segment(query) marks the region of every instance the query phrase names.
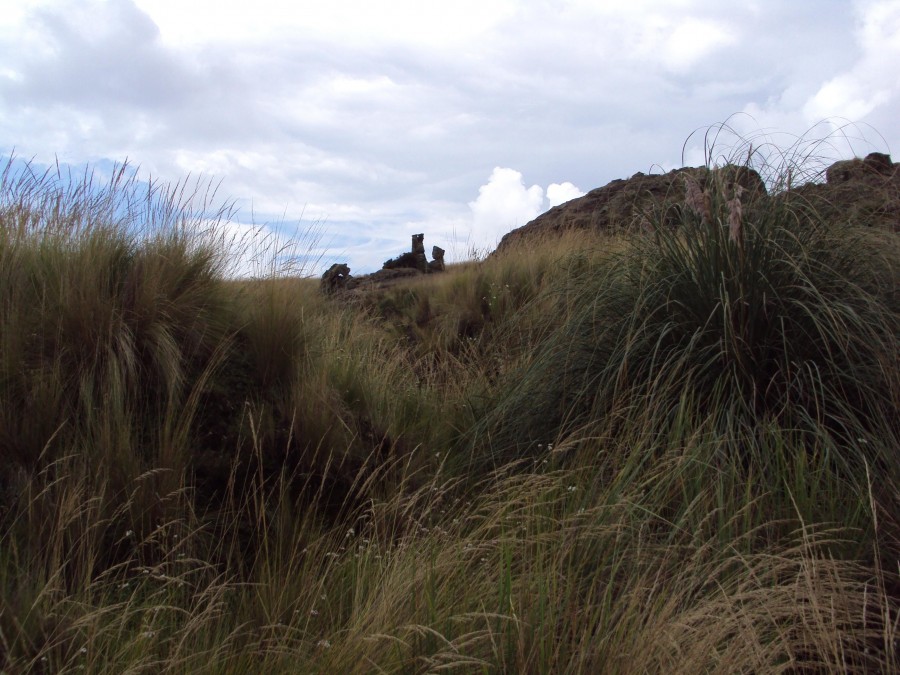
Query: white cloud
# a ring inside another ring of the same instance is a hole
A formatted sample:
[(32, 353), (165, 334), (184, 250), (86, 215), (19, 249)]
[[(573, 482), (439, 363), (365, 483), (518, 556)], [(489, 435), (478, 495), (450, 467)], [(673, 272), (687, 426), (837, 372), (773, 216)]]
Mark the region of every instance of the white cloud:
[(807, 122), (813, 123), (826, 118), (837, 116), (856, 121), (861, 120), (878, 108), (896, 108), (892, 104), (900, 100), (900, 79), (897, 68), (900, 61), (900, 4), (894, 1), (888, 1), (862, 3), (859, 7), (860, 23), (855, 36), (861, 55), (848, 69), (825, 82), (802, 108)]
[(480, 187), (477, 199), (469, 204), (472, 213), (473, 227), (469, 240), (470, 247), (479, 250), (492, 248), (503, 235), (515, 228), (524, 225), (548, 209), (583, 195), (583, 191), (570, 182), (551, 183), (546, 190), (546, 200), (544, 189), (537, 184), (527, 188), (522, 173), (512, 168), (495, 167), (486, 183)]
[(897, 75), (897, 65), (900, 61), (900, 4), (892, 0), (863, 0), (854, 3), (855, 22), (847, 22), (852, 30), (839, 45), (843, 57), (836, 68), (817, 71), (808, 76), (786, 84), (780, 93), (769, 96), (767, 100), (748, 102), (743, 109), (753, 118), (745, 121), (744, 127), (759, 127), (802, 136), (807, 140), (828, 138), (828, 143), (821, 145), (824, 162), (874, 150), (887, 151), (878, 135), (896, 136), (895, 110), (900, 100), (900, 79)]
[(543, 211), (544, 189), (537, 185), (526, 188), (522, 174), (514, 169), (495, 167), (487, 183), (479, 187), (479, 195), (475, 201), (469, 203), (473, 216), (473, 238), (479, 243), (494, 243), (505, 233), (533, 219)]
[[(17, 0), (0, 19), (0, 147), (46, 164), (129, 159), (162, 181), (178, 181), (189, 171), (222, 180), (221, 197), (234, 200), (258, 222), (300, 212), (324, 224), (356, 273), (406, 250), (410, 233), (426, 232), (426, 241), (442, 246), (454, 229), (466, 247), (488, 248), (504, 233), (581, 191), (558, 180), (562, 177), (587, 190), (641, 171), (696, 162), (692, 145), (683, 159), (681, 147), (688, 134), (743, 110), (756, 113), (760, 125), (800, 134), (822, 115), (859, 116), (898, 146), (898, 3), (874, 1), (810, 3), (763, 0), (728, 4), (717, 0), (630, 0), (627, 4), (577, 0), (460, 0), (451, 4), (405, 0), (255, 0)], [(498, 170), (486, 181), (486, 167), (516, 167)]]
[(665, 65), (676, 71), (683, 71), (688, 69), (704, 58), (710, 57), (713, 52), (721, 48), (735, 43), (736, 39), (731, 29), (724, 22), (692, 18), (688, 18), (674, 25), (666, 40), (662, 51)]
[(316, 223), (304, 228), (301, 224), (289, 231), (266, 224), (244, 223), (229, 219), (215, 220), (200, 220), (193, 225), (193, 231), (199, 242), (213, 245), (224, 255), (224, 272), (228, 277), (240, 278), (264, 277), (276, 274), (303, 275), (316, 274), (319, 260), (324, 256), (321, 246), (321, 232)]
[(570, 182), (565, 182), (561, 184), (554, 183), (549, 185), (546, 191), (546, 194), (549, 204), (548, 208), (552, 208), (576, 198), (583, 196), (585, 193)]
[(324, 3), (305, 0), (256, 0), (252, 3), (229, 0), (137, 0), (137, 4), (160, 25), (165, 40), (173, 44), (186, 45), (225, 39), (230, 42), (265, 39), (275, 35), (311, 34), (333, 36), (342, 41), (351, 40), (358, 42), (400, 42), (418, 44), (445, 45), (476, 37), (517, 10), (514, 0), (459, 0), (437, 3), (414, 0), (330, 0)]

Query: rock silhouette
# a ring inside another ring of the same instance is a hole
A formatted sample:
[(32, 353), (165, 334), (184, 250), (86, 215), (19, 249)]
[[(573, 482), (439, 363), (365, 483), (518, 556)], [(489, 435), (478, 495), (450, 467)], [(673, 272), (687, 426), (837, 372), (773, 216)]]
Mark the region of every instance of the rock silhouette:
[(413, 234), (411, 250), (385, 262), (382, 269), (374, 273), (355, 277), (351, 275), (349, 266), (345, 263), (335, 263), (322, 275), (321, 288), (324, 293), (333, 294), (337, 292), (385, 286), (397, 280), (429, 273), (436, 273), (445, 271), (444, 256), (445, 250), (437, 246), (432, 247), (432, 261), (428, 261), (424, 247), (424, 234)]
[(612, 232), (636, 229), (644, 225), (650, 215), (661, 215), (665, 204), (684, 203), (686, 183), (693, 180), (703, 191), (710, 181), (721, 182), (730, 194), (736, 184), (742, 187), (741, 202), (767, 199), (802, 198), (829, 224), (865, 224), (900, 231), (900, 164), (892, 162), (890, 155), (872, 152), (865, 158), (835, 162), (824, 172), (825, 182), (809, 182), (789, 189), (783, 193), (770, 196), (762, 179), (756, 171), (745, 166), (728, 165), (717, 169), (684, 167), (664, 174), (649, 175), (638, 173), (628, 179), (615, 180), (580, 197), (553, 208), (521, 227), (511, 231), (503, 237), (495, 252), (500, 252), (520, 241), (572, 229), (587, 229)]

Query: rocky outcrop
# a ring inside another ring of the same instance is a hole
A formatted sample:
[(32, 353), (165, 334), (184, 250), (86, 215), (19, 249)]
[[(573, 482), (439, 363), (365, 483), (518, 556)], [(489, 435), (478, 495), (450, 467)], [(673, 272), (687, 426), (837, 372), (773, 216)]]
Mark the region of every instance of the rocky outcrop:
[(432, 251), (432, 261), (428, 262), (427, 268), (429, 272), (441, 272), (445, 271), (444, 258), (445, 250), (437, 246), (433, 246)]
[[(712, 180), (725, 188), (725, 194), (734, 194), (734, 185), (743, 187), (740, 198), (745, 203), (760, 199), (785, 198), (784, 194), (770, 197), (759, 174), (749, 167), (729, 165), (715, 170), (704, 167), (679, 169), (663, 174), (648, 175), (637, 173), (629, 179), (619, 179), (548, 211), (525, 225), (506, 234), (498, 245), (497, 253), (507, 249), (519, 242), (572, 229), (587, 229), (609, 232), (637, 229), (647, 222), (665, 222), (677, 218), (675, 213), (665, 207), (684, 202), (687, 183), (694, 183), (703, 191)], [(900, 164), (893, 163), (888, 155), (873, 152), (865, 158), (838, 162), (827, 169), (824, 183), (811, 182), (791, 189), (789, 196), (802, 198), (829, 223), (861, 223), (900, 231)]]
[(424, 234), (413, 234), (411, 250), (385, 262), (382, 269), (374, 273), (355, 277), (350, 274), (350, 269), (346, 263), (335, 263), (323, 275), (321, 283), (322, 291), (328, 295), (340, 291), (363, 290), (386, 286), (399, 280), (419, 276), (423, 274), (441, 272), (445, 270), (444, 258), (445, 250), (435, 245), (432, 250), (432, 261), (428, 261), (424, 251)]
[(415, 269), (423, 273), (428, 273), (428, 262), (424, 250), (424, 234), (414, 234), (412, 237), (412, 244), (411, 251), (402, 254), (385, 262), (382, 269), (400, 269), (404, 268)]
[(685, 178), (691, 179), (703, 190), (711, 180), (721, 180), (730, 191), (737, 183), (744, 188), (742, 200), (750, 200), (766, 192), (765, 185), (757, 172), (742, 166), (730, 165), (714, 171), (704, 168), (681, 168), (664, 174), (648, 175), (640, 172), (628, 179), (617, 179), (603, 187), (592, 190), (585, 195), (553, 208), (525, 225), (505, 235), (498, 246), (497, 253), (524, 239), (571, 229), (588, 229), (611, 232), (633, 229), (662, 212), (666, 204), (685, 201)]
[(321, 282), (321, 290), (327, 294), (331, 294), (340, 290), (346, 289), (353, 279), (350, 273), (350, 269), (348, 265), (344, 263), (335, 263), (324, 273)]
[(808, 183), (791, 190), (792, 196), (801, 198), (816, 210), (817, 214), (827, 222), (837, 225), (866, 225), (900, 232), (900, 163), (894, 163), (889, 155), (881, 153), (871, 153), (863, 159), (858, 158), (837, 162), (825, 171), (825, 183)]

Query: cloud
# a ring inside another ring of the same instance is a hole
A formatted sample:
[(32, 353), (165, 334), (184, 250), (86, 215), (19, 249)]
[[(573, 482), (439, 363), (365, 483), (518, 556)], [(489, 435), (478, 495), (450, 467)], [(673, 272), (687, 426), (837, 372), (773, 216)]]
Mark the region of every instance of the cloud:
[(665, 65), (676, 71), (684, 71), (690, 68), (702, 59), (710, 57), (712, 53), (723, 47), (734, 44), (736, 39), (731, 29), (722, 22), (689, 18), (673, 26), (671, 32), (665, 41), (662, 51)]
[(585, 193), (570, 182), (565, 182), (561, 184), (554, 183), (548, 186), (546, 193), (547, 199), (549, 203), (549, 209), (576, 198), (583, 196)]
[(476, 37), (514, 12), (516, 3), (512, 0), (456, 0), (451, 3), (423, 3), (417, 0), (331, 0), (327, 3), (297, 2), (293, 0), (256, 0), (252, 4), (222, 0), (135, 0), (161, 26), (166, 39), (173, 44), (188, 45), (223, 39), (234, 42), (243, 42), (249, 39), (264, 40), (276, 35), (328, 34), (339, 37), (343, 41), (424, 44), (453, 44)]
[(473, 236), (479, 243), (499, 240), (502, 235), (514, 228), (523, 225), (541, 213), (544, 202), (544, 189), (536, 184), (526, 189), (522, 174), (514, 169), (495, 167), (487, 183), (479, 187), (479, 194), (475, 201), (468, 203), (473, 215)]
[(523, 173), (511, 168), (494, 167), (487, 183), (480, 187), (478, 197), (468, 204), (472, 213), (473, 227), (470, 239), (473, 247), (480, 250), (493, 247), (502, 236), (514, 228), (524, 225), (548, 209), (583, 195), (583, 191), (570, 182), (550, 184), (546, 191), (546, 200), (544, 190), (539, 184), (526, 188)]
[(305, 276), (318, 273), (319, 262), (325, 254), (320, 245), (321, 233), (315, 224), (305, 228), (298, 225), (293, 231), (274, 227), (267, 224), (244, 223), (231, 219), (195, 221), (193, 232), (199, 242), (212, 245), (223, 254), (223, 273), (230, 278), (244, 278), (263, 277), (280, 274)]
[[(826, 7), (762, 0), (734, 5), (716, 0), (633, 0), (625, 5), (587, 0), (464, 0), (435, 7), (412, 0), (341, 0), (317, 4), (262, 0), (250, 4), (227, 0), (29, 0), (0, 15), (0, 152), (12, 150), (46, 163), (129, 159), (160, 180), (175, 182), (197, 172), (222, 180), (222, 196), (253, 207), (252, 220), (278, 221), (279, 213), (299, 213), (325, 222), (354, 268), (374, 265), (407, 249), (409, 233), (426, 232), (426, 241), (440, 245), (452, 231), (468, 242), (490, 247), (500, 235), (577, 192), (560, 180), (590, 189), (638, 172), (681, 165), (684, 139), (696, 129), (725, 120), (736, 111), (756, 112), (761, 125), (802, 133), (808, 116), (858, 114), (897, 144), (897, 33), (896, 2), (827, 2)], [(491, 167), (516, 167), (512, 174), (489, 175)]]
[(870, 2), (859, 5), (859, 25), (855, 33), (855, 41), (861, 53), (857, 60), (848, 69), (824, 82), (818, 90), (804, 105), (803, 112), (808, 122), (815, 122), (825, 118), (837, 116), (853, 120), (861, 120), (877, 109), (894, 114), (900, 95), (900, 80), (897, 76), (897, 65), (900, 61), (900, 6), (895, 2)]
[[(821, 146), (825, 162), (875, 150), (888, 151), (878, 133), (896, 137), (896, 109), (900, 99), (900, 81), (897, 77), (897, 64), (900, 60), (900, 5), (893, 1), (864, 1), (852, 4), (853, 13), (845, 18), (845, 23), (853, 29), (846, 35), (821, 38), (817, 47), (823, 62), (785, 83), (778, 93), (770, 94), (765, 101), (750, 101), (743, 108), (751, 117), (745, 125), (780, 131), (813, 140), (812, 135), (824, 140), (827, 135), (829, 142)], [(839, 45), (837, 50), (822, 49), (823, 43)], [(834, 62), (837, 51), (844, 57)]]

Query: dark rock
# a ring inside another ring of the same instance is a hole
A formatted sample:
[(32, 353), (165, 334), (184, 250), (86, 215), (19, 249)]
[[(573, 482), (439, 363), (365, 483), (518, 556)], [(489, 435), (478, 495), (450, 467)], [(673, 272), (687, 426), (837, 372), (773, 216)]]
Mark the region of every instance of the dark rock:
[(433, 260), (429, 262), (427, 267), (429, 272), (443, 272), (445, 269), (444, 260), (445, 250), (437, 246), (433, 246), (432, 251), (432, 256)]
[(418, 276), (428, 273), (444, 271), (444, 249), (434, 245), (432, 252), (433, 261), (429, 262), (424, 252), (424, 234), (414, 234), (412, 238), (412, 250), (385, 262), (382, 269), (374, 273), (356, 277), (350, 276), (350, 269), (345, 263), (335, 263), (322, 276), (321, 289), (327, 294), (341, 293), (342, 299), (350, 298), (356, 294), (343, 293), (343, 291), (356, 291), (363, 292), (388, 286), (400, 280)]
[(387, 270), (394, 269), (414, 269), (424, 273), (427, 272), (428, 261), (424, 253), (406, 252), (395, 258), (390, 259), (383, 264), (383, 269)]
[(896, 171), (896, 165), (892, 163), (890, 155), (879, 153), (871, 153), (864, 159), (855, 158), (850, 160), (839, 161), (830, 166), (826, 171), (826, 184), (831, 185), (856, 180), (865, 180), (880, 177), (889, 177)]
[(321, 285), (322, 290), (327, 294), (346, 289), (352, 278), (348, 265), (344, 263), (334, 263), (323, 275)]
[(635, 230), (651, 222), (667, 222), (665, 207), (685, 202), (687, 182), (694, 182), (703, 192), (712, 181), (724, 188), (724, 195), (734, 194), (734, 185), (744, 188), (740, 198), (745, 204), (757, 200), (799, 198), (814, 209), (821, 220), (834, 224), (864, 224), (900, 232), (900, 164), (893, 163), (889, 154), (871, 153), (865, 158), (836, 162), (825, 171), (826, 183), (810, 182), (770, 197), (759, 174), (748, 167), (730, 165), (712, 170), (706, 167), (677, 169), (664, 174), (646, 175), (640, 172), (628, 179), (617, 179), (604, 186), (550, 210), (504, 236), (496, 251), (500, 252), (521, 241), (573, 229), (585, 229), (608, 232)]
[(743, 166), (729, 165), (713, 171), (705, 167), (676, 169), (665, 174), (636, 174), (629, 179), (617, 179), (580, 197), (553, 208), (521, 227), (510, 232), (502, 238), (497, 250), (499, 252), (522, 240), (540, 234), (556, 233), (571, 229), (588, 229), (598, 231), (613, 232), (635, 229), (662, 212), (665, 205), (684, 202), (686, 177), (692, 180), (703, 190), (711, 180), (720, 181), (730, 193), (736, 183), (745, 188), (741, 200), (748, 201), (767, 194), (765, 185), (756, 171)]
[(827, 223), (835, 225), (863, 225), (881, 228), (900, 233), (900, 164), (892, 162), (890, 155), (879, 153), (872, 153), (863, 159), (857, 158), (834, 163), (825, 172), (826, 183), (806, 183), (795, 188), (785, 197), (802, 199), (804, 203), (813, 208), (820, 219)]
[(429, 262), (425, 254), (424, 243), (424, 234), (413, 234), (411, 250), (395, 258), (390, 259), (383, 264), (383, 269), (402, 269), (406, 268), (418, 270), (419, 272), (426, 273), (433, 271), (443, 271), (443, 257), (444, 251), (438, 247), (433, 247), (432, 255), (437, 263), (437, 258), (436, 251), (440, 251), (440, 257), (439, 266)]
[(414, 254), (425, 254), (424, 243), (424, 234), (413, 234), (412, 237), (412, 241), (411, 252)]

